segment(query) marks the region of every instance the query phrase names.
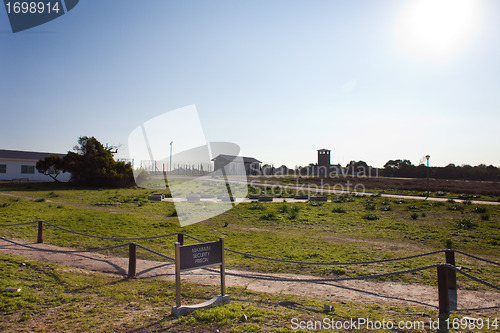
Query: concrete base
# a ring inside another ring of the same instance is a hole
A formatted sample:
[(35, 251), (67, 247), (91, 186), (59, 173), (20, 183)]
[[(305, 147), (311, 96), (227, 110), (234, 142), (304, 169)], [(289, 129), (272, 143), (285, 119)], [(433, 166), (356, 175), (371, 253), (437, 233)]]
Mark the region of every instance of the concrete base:
[(219, 295), (209, 300), (200, 304), (174, 307), (172, 309), (172, 315), (177, 316), (175, 317), (183, 316), (192, 312), (199, 309), (204, 309), (231, 303), (230, 302), (229, 295)]
[(450, 307), (450, 311), (458, 310), (457, 309), (457, 290), (455, 289), (449, 289), (448, 291), (449, 303)]

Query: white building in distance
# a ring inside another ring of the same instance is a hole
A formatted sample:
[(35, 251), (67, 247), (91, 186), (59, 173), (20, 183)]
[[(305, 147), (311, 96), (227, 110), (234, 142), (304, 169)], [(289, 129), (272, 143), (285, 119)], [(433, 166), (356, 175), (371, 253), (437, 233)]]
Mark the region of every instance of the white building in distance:
[[(0, 149), (0, 181), (53, 181), (53, 179), (46, 175), (39, 173), (36, 167), (36, 163), (40, 160), (48, 156), (56, 155), (62, 158), (66, 155), (63, 154), (40, 152), (36, 152), (12, 150), (6, 150)], [(62, 173), (57, 176), (57, 180), (64, 181), (68, 181), (71, 177), (71, 173)]]

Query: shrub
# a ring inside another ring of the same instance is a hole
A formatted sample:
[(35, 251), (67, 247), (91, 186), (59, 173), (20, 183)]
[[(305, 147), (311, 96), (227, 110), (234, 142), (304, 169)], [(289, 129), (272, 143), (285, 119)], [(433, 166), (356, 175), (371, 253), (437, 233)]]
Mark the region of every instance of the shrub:
[(464, 219), (460, 219), (457, 223), (457, 227), (460, 229), (471, 229), (477, 226), (478, 225), (471, 220), (472, 219), (465, 218)]
[(481, 207), (477, 206), (472, 209), (473, 214), (474, 213), (478, 213), (482, 214), (487, 212), (487, 209), (485, 207)]
[(417, 213), (413, 213), (412, 212), (411, 217), (413, 220), (417, 220), (419, 215)]
[(264, 208), (265, 207), (261, 204), (256, 202), (251, 202), (249, 209), (252, 210), (263, 210)]
[(340, 208), (334, 208), (332, 211), (332, 212), (337, 213), (346, 213), (346, 211), (342, 208), (338, 207)]
[(380, 209), (382, 211), (392, 211), (392, 208), (389, 206), (385, 206)]
[(486, 213), (485, 213), (481, 215), (481, 219), (484, 221), (488, 221), (490, 219), (490, 215)]
[(366, 210), (375, 210), (375, 204), (370, 202), (366, 202), (364, 206)]
[(276, 218), (275, 213), (273, 212), (270, 212), (263, 214), (261, 217), (262, 220), (275, 220)]
[(363, 219), (372, 221), (375, 220), (379, 220), (379, 217), (373, 214), (367, 214), (362, 217)]

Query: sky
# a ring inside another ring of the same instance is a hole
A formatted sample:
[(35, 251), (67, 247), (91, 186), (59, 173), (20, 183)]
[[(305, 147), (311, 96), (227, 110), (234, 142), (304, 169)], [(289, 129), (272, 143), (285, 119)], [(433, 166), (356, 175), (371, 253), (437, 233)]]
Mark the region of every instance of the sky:
[(0, 149), (58, 152), (71, 151), (79, 136), (95, 136), (100, 142), (120, 146), (117, 157), (126, 158), (128, 136), (138, 126), (166, 112), (195, 104), (207, 142), (226, 141), (240, 145), (241, 155), (254, 157), (265, 163), (292, 167), (317, 162), (317, 149), (332, 149), (331, 162), (344, 165), (353, 160), (361, 160), (380, 168), (390, 159), (408, 159), (418, 165), (428, 153), (431, 166), (492, 164), (500, 167), (500, 60), (500, 0), (478, 0), (406, 1), (400, 0), (330, 1), (258, 0), (252, 1), (82, 0), (71, 11), (52, 21), (28, 30), (12, 33), (5, 9), (0, 9)]

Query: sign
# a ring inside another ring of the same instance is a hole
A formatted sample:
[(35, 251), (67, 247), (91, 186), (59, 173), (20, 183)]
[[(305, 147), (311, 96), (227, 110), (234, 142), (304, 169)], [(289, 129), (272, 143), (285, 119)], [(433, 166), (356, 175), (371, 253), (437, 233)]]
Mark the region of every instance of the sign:
[(222, 242), (216, 241), (217, 242), (203, 243), (190, 245), (180, 246), (180, 271), (215, 265), (222, 265)]

